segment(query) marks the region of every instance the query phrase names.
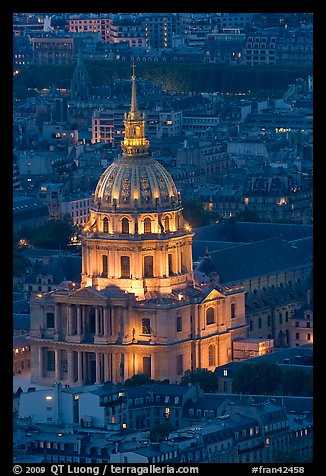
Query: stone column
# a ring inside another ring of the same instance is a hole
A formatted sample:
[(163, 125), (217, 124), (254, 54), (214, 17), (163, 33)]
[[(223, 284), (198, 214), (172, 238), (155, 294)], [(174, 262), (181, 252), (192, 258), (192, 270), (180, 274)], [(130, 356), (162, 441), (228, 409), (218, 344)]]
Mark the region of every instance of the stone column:
[(138, 355), (137, 353), (133, 353), (133, 373), (136, 374), (138, 373)]
[(62, 380), (61, 379), (61, 352), (59, 349), (55, 349), (55, 375), (56, 381)]
[(103, 331), (104, 337), (107, 337), (109, 334), (109, 324), (108, 320), (109, 318), (108, 307), (103, 307)]
[(156, 377), (156, 368), (155, 370), (156, 362), (156, 356), (154, 352), (152, 352), (151, 355), (151, 379), (155, 379)]
[(97, 335), (98, 336), (100, 332), (99, 321), (99, 311), (98, 307), (95, 307), (95, 335)]
[(77, 325), (77, 334), (80, 335), (81, 335), (81, 305), (77, 305), (76, 307), (77, 317), (76, 315)]
[(116, 249), (113, 255), (113, 276), (116, 278), (120, 276), (118, 272), (118, 257)]
[[(169, 250), (167, 245), (165, 252), (165, 272), (166, 276), (171, 276), (172, 271), (174, 271), (171, 269), (170, 271), (169, 266), (169, 259), (168, 254), (169, 256)], [(173, 268), (173, 255), (172, 257), (172, 266)]]
[(39, 377), (42, 378), (44, 377), (44, 351), (43, 347), (39, 347)]
[(86, 314), (87, 310), (86, 306), (82, 305), (81, 310), (81, 320), (82, 326), (81, 333), (84, 334), (85, 334), (87, 330), (86, 323)]
[(177, 256), (177, 264), (178, 274), (181, 274), (182, 269), (181, 258), (181, 249), (179, 245), (177, 249), (176, 248)]
[(127, 353), (124, 353), (123, 361), (124, 367), (124, 374), (123, 379), (125, 380), (129, 378), (129, 359), (131, 354)]
[(111, 355), (111, 366), (112, 370), (111, 379), (113, 383), (115, 383), (117, 382), (116, 367), (116, 354), (113, 352)]
[(104, 381), (106, 381), (110, 380), (110, 355), (109, 353), (105, 353), (104, 355), (103, 353), (104, 367)]
[(81, 385), (83, 381), (83, 353), (82, 351), (78, 351), (77, 356), (78, 368), (77, 373), (78, 371), (78, 383)]
[(68, 369), (68, 380), (69, 384), (73, 383), (74, 374), (73, 363), (73, 351), (71, 350), (67, 350)]
[(101, 358), (102, 354), (98, 352), (96, 352), (96, 379), (95, 383), (97, 384), (101, 383)]
[(70, 304), (68, 304), (67, 325), (67, 335), (69, 336), (73, 334), (72, 323), (72, 311), (73, 313), (72, 305)]
[(88, 364), (88, 354), (85, 350), (83, 353), (82, 351), (82, 357), (83, 375), (83, 381), (86, 382), (87, 382), (89, 377)]
[(58, 340), (59, 338), (60, 333), (61, 329), (61, 307), (59, 303), (56, 303), (55, 306), (55, 318), (54, 316), (55, 321), (54, 325), (55, 329), (55, 340)]
[(162, 247), (161, 245), (157, 253), (158, 265), (158, 271), (157, 275), (160, 277), (162, 277), (164, 273), (163, 272), (163, 252)]

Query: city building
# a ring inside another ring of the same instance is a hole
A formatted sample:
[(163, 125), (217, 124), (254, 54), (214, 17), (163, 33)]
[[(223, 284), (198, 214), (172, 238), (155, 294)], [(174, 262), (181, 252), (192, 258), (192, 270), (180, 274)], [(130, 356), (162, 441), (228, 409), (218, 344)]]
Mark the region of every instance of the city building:
[(31, 64), (36, 65), (50, 65), (71, 64), (74, 60), (75, 51), (74, 50), (74, 38), (67, 35), (60, 35), (49, 34), (45, 36), (36, 36), (31, 38), (32, 54)]
[[(123, 154), (109, 166), (100, 177), (94, 193), (94, 203), (90, 211), (90, 219), (82, 232), (82, 268), (80, 288), (66, 287), (31, 299), (32, 355), (32, 382), (49, 386), (56, 381), (71, 385), (98, 383), (110, 380), (114, 383), (122, 382), (136, 373), (143, 373), (154, 379), (169, 379), (171, 383), (179, 382), (186, 369), (206, 368), (213, 369), (232, 360), (232, 341), (246, 336), (244, 289), (240, 286), (196, 286), (193, 279), (192, 260), (192, 243), (193, 233), (183, 217), (180, 196), (170, 175), (148, 152), (149, 142), (145, 136), (145, 120), (137, 106), (135, 77), (133, 73), (131, 107), (130, 112), (125, 114), (125, 134), (121, 145)], [(51, 317), (49, 328), (47, 320), (48, 313)]]
[(312, 292), (309, 288), (307, 291), (307, 299), (305, 303), (294, 312), (290, 319), (289, 336), (290, 346), (295, 347), (309, 343), (313, 343), (313, 301), (311, 296)]
[(84, 13), (77, 15), (71, 14), (69, 18), (67, 19), (68, 31), (72, 33), (79, 33), (100, 32), (102, 42), (108, 43), (110, 38), (111, 19), (111, 15), (98, 14), (88, 14)]
[(23, 335), (19, 336), (13, 336), (13, 374), (24, 374), (30, 372), (30, 339), (29, 335)]
[(248, 339), (243, 339), (233, 342), (233, 360), (236, 361), (254, 357), (261, 355), (265, 355), (266, 353), (270, 353), (274, 351), (274, 343), (273, 339), (264, 339), (246, 338)]
[(26, 226), (33, 227), (41, 226), (47, 222), (49, 218), (48, 210), (47, 206), (42, 203), (39, 199), (31, 197), (17, 196), (13, 198), (13, 231), (14, 233), (20, 230)]
[[(196, 256), (194, 274), (197, 285), (211, 280), (228, 285), (242, 285), (246, 290), (246, 315), (249, 338), (274, 339), (275, 346), (290, 345), (290, 329), (292, 325), (294, 312), (306, 302), (307, 290), (311, 288), (312, 270), (312, 247), (311, 226), (295, 225), (271, 225), (260, 223), (242, 223), (229, 220), (197, 229), (194, 241), (194, 252)], [(293, 239), (297, 231), (298, 239)]]
[(172, 47), (173, 41), (173, 35), (181, 33), (181, 15), (178, 13), (144, 13), (142, 14), (145, 24), (145, 31), (146, 47), (153, 49), (163, 48), (164, 49)]
[[(40, 295), (54, 290), (59, 287), (62, 282), (71, 282), (77, 284), (80, 280), (81, 256), (73, 254), (69, 255), (68, 254), (62, 255), (58, 251), (56, 255), (45, 257), (33, 264), (31, 271), (25, 279), (24, 282), (24, 290), (27, 296), (34, 294)], [(49, 312), (47, 314), (47, 328), (53, 328), (54, 324), (54, 315)]]
[(90, 209), (92, 201), (92, 197), (86, 196), (78, 196), (65, 196), (62, 200), (60, 209), (62, 217), (66, 215), (71, 217), (74, 225), (78, 226), (82, 226), (84, 224), (89, 220), (90, 216)]
[[(242, 360), (230, 362), (229, 364), (216, 368), (214, 372), (218, 379), (218, 392), (228, 394), (233, 392), (232, 384), (235, 374), (241, 369), (243, 365), (252, 364), (257, 364), (265, 361), (276, 364), (280, 367), (281, 370), (286, 370), (292, 368), (303, 368), (308, 374), (312, 375), (313, 367), (313, 347), (312, 343), (306, 344), (296, 347), (292, 347), (280, 349), (271, 353), (267, 353), (261, 356), (252, 357)], [(295, 412), (294, 408), (290, 408), (288, 411)], [(308, 411), (305, 407), (304, 412)], [(313, 390), (311, 387), (311, 393)]]

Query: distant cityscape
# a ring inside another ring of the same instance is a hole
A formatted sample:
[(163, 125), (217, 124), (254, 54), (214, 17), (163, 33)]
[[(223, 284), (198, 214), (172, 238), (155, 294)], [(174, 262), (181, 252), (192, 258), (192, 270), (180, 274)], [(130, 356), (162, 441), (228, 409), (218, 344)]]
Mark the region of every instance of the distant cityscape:
[(14, 13), (13, 23), (13, 463), (151, 464), (244, 463), (279, 463), (300, 465), (313, 462), (313, 14), (309, 13)]

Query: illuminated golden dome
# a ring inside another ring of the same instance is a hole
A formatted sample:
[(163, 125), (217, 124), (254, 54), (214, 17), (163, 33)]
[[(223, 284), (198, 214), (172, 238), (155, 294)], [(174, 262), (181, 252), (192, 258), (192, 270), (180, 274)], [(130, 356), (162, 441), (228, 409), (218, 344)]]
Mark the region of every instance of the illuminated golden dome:
[(94, 198), (94, 203), (97, 208), (102, 210), (121, 211), (129, 211), (145, 209), (148, 210), (171, 210), (180, 208), (181, 204), (177, 190), (172, 178), (163, 166), (153, 158), (145, 156), (141, 157), (127, 157), (124, 155), (110, 165), (101, 176), (96, 188)]
[(143, 210), (162, 211), (181, 209), (181, 205), (178, 192), (171, 176), (162, 165), (152, 157), (148, 156), (149, 141), (145, 138), (145, 115), (139, 112), (136, 97), (136, 91), (135, 76), (133, 71), (132, 80), (132, 86), (131, 109), (124, 121), (125, 130), (124, 139), (121, 144), (123, 154), (109, 166), (100, 177), (94, 195), (94, 204), (97, 210), (117, 212), (130, 212)]

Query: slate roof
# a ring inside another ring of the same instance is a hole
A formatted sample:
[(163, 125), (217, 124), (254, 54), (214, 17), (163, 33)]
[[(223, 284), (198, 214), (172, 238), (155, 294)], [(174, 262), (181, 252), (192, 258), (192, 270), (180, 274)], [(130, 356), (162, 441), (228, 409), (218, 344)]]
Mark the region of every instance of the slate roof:
[(130, 399), (137, 396), (143, 396), (153, 392), (155, 395), (174, 396), (181, 396), (185, 394), (189, 389), (189, 387), (180, 385), (166, 384), (154, 384), (138, 385), (133, 387), (129, 387), (125, 389), (125, 391)]
[(30, 314), (18, 314), (14, 313), (13, 316), (13, 329), (16, 330), (29, 330), (30, 328)]
[(280, 286), (263, 288), (256, 290), (251, 291), (246, 293), (246, 309), (248, 315), (255, 310), (276, 305), (279, 305), (293, 301), (301, 301), (303, 302), (306, 298), (307, 290), (306, 286), (308, 282), (302, 283), (297, 283), (297, 282), (291, 285), (287, 284), (282, 287)]
[(203, 227), (195, 229), (194, 241), (200, 240), (217, 241), (228, 241), (248, 243), (278, 237), (282, 238), (287, 241), (295, 240), (313, 236), (313, 225), (291, 224), (261, 223), (262, 222), (238, 222), (232, 219), (221, 220), (217, 223)]
[(209, 259), (205, 259), (198, 265), (197, 270), (207, 274), (207, 272), (215, 271), (219, 276), (221, 282), (226, 283), (238, 282), (244, 280), (264, 275), (272, 274), (278, 272), (303, 266), (302, 254), (284, 240), (279, 238), (270, 238), (270, 239), (210, 252)]
[(29, 303), (27, 299), (22, 299), (13, 302), (13, 313), (20, 314), (27, 314), (30, 312), (30, 308)]
[(23, 251), (24, 258), (31, 259), (31, 260), (42, 259), (45, 257), (55, 256), (62, 255), (70, 254), (72, 252), (70, 252), (63, 250), (41, 249), (39, 248), (29, 248)]
[(13, 198), (13, 221), (21, 220), (33, 216), (44, 216), (48, 215), (48, 207), (42, 202), (38, 199), (33, 197), (26, 197), (20, 196)]
[(13, 347), (30, 346), (30, 336), (26, 335), (22, 335), (24, 336), (13, 336)]
[(245, 243), (218, 241), (198, 240), (193, 240), (192, 247), (193, 261), (196, 261), (204, 257), (207, 251), (209, 252), (227, 248), (240, 245)]

